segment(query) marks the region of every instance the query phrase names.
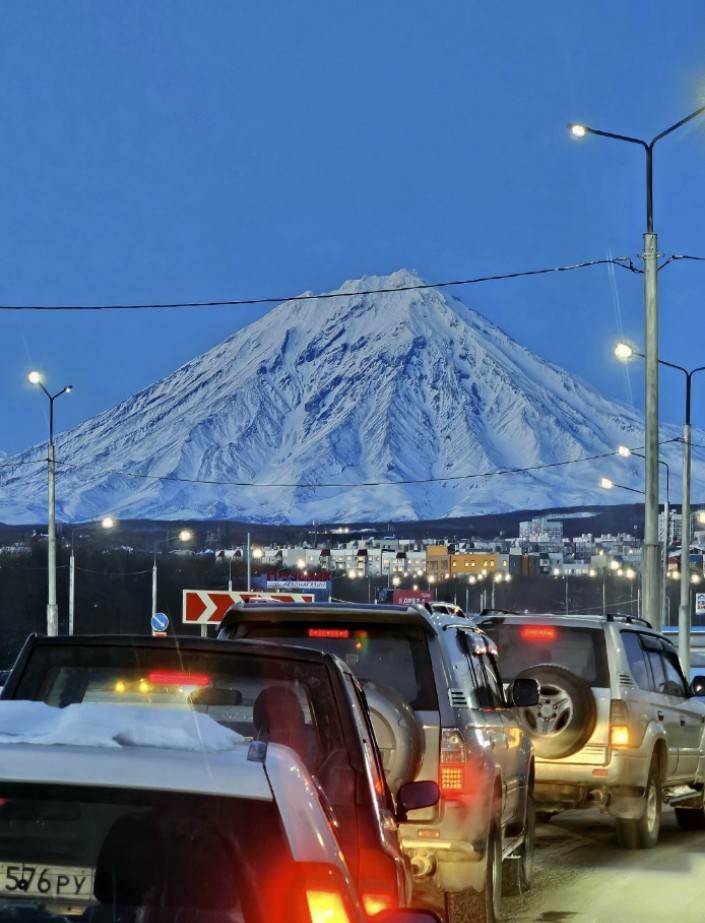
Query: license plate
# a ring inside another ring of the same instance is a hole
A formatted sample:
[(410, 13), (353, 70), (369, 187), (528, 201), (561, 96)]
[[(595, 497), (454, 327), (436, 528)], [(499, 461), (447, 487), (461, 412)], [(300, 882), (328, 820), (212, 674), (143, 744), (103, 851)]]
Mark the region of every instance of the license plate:
[(73, 900), (91, 900), (93, 891), (93, 868), (52, 866), (27, 863), (4, 863), (0, 864), (0, 893), (21, 897), (34, 897)]

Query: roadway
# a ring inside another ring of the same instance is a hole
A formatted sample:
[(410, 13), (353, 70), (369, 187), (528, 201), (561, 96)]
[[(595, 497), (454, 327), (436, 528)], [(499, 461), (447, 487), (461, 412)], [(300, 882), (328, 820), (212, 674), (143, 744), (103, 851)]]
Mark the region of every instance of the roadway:
[(553, 818), (549, 824), (538, 824), (534, 878), (531, 890), (521, 897), (503, 899), (502, 923), (651, 923), (705, 923), (705, 832), (689, 833), (679, 830), (672, 809), (664, 809), (659, 844), (652, 850), (627, 851), (617, 847), (613, 820), (594, 811), (568, 812)]

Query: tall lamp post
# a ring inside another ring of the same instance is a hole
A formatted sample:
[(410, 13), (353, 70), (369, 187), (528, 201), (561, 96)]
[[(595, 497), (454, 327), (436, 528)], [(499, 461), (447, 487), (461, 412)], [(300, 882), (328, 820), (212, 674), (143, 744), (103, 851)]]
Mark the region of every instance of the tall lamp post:
[[(92, 528), (95, 524), (75, 528), (71, 530), (71, 552), (69, 562), (69, 605), (68, 628), (68, 634), (72, 636), (74, 632), (75, 612), (75, 567), (74, 540), (76, 531), (87, 528)], [(100, 527), (107, 530), (112, 529), (115, 525), (115, 521), (111, 516), (106, 516), (99, 523)]]
[(29, 381), (41, 388), (49, 400), (49, 421), (48, 464), (48, 591), (47, 614), (47, 635), (52, 636), (58, 635), (58, 608), (56, 594), (56, 523), (55, 480), (54, 429), (53, 424), (54, 402), (59, 396), (72, 390), (72, 385), (65, 386), (59, 391), (52, 395), (44, 385), (42, 373), (35, 371), (31, 371), (28, 376)]
[[(166, 539), (158, 540), (154, 543), (152, 577), (152, 615), (155, 615), (157, 611), (157, 549), (160, 544), (168, 543), (170, 540), (168, 533)], [(192, 532), (187, 529), (181, 529), (177, 537), (180, 542), (185, 543), (189, 541), (192, 537)], [(205, 625), (201, 627), (208, 629)]]
[[(659, 464), (664, 466), (666, 473), (666, 496), (664, 504), (664, 534), (662, 564), (661, 597), (661, 602), (662, 624), (664, 623), (667, 616), (666, 607), (667, 592), (666, 594), (668, 563), (668, 549), (670, 542), (670, 467), (665, 460), (659, 459)], [(645, 459), (645, 455), (634, 451), (625, 446), (618, 446), (618, 454), (622, 457), (628, 457), (632, 455), (640, 458)]]
[(653, 148), (657, 142), (705, 111), (705, 105), (658, 134), (650, 141), (600, 130), (574, 123), (568, 125), (571, 134), (578, 139), (590, 134), (638, 145), (644, 149), (646, 156), (646, 231), (643, 236), (645, 340), (645, 413), (646, 417), (644, 551), (642, 576), (643, 602), (646, 617), (660, 627), (661, 619), (654, 619), (654, 614), (659, 612), (659, 589), (661, 577), (658, 561), (659, 550), (658, 535), (658, 428), (659, 424), (658, 405), (658, 345), (657, 236), (654, 231), (653, 212)]
[[(682, 502), (681, 513), (681, 569), (679, 615), (678, 621), (679, 655), (684, 670), (689, 676), (690, 662), (691, 607), (690, 602), (690, 555), (691, 533), (691, 472), (692, 468), (691, 431), (691, 401), (692, 379), (696, 373), (705, 370), (705, 366), (695, 368), (690, 370), (660, 358), (657, 363), (684, 373), (686, 383), (685, 398), (685, 414), (683, 428)], [(627, 344), (619, 343), (615, 349), (615, 355), (625, 361), (634, 356), (645, 358), (644, 354), (635, 350)]]

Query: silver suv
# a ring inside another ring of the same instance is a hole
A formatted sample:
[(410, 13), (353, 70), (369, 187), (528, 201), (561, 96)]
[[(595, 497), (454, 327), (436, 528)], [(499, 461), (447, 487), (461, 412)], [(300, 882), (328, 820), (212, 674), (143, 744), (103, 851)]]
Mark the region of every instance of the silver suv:
[(217, 637), (231, 639), (246, 638), (309, 646), (337, 655), (355, 672), (365, 692), (390, 789), (395, 793), (409, 780), (433, 780), (441, 786), (441, 800), (433, 806), (410, 812), (400, 826), (402, 847), (410, 857), (416, 885), (434, 904), (443, 903), (449, 923), (496, 923), (504, 874), (505, 891), (520, 892), (529, 887), (534, 850), (533, 753), (528, 735), (520, 728), (510, 706), (527, 707), (539, 701), (537, 681), (525, 678), (512, 682), (505, 693), (498, 671), (495, 645), (465, 617), (435, 612), (422, 606), (275, 603), (271, 604), (236, 604), (225, 614)]
[(520, 724), (532, 738), (536, 759), (536, 787), (537, 816), (543, 820), (564, 809), (595, 807), (615, 817), (618, 842), (625, 848), (650, 848), (658, 839), (662, 804), (673, 804), (679, 825), (686, 830), (705, 829), (704, 785), (705, 781), (705, 679), (697, 676), (691, 685), (685, 678), (674, 645), (645, 620), (623, 615), (528, 615), (496, 613), (479, 616), (478, 624), (498, 645), (502, 674), (508, 679), (533, 677), (541, 684), (539, 705), (515, 710)]

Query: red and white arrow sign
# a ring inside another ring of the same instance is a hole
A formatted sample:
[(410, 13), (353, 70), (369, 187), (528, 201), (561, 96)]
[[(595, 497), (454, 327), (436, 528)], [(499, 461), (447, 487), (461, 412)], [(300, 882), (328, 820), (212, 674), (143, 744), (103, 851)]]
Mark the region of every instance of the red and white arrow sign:
[(314, 594), (287, 593), (266, 593), (208, 590), (183, 590), (183, 622), (190, 624), (219, 623), (232, 604), (239, 602), (246, 602), (252, 599), (271, 600), (279, 602), (313, 602), (315, 598)]

